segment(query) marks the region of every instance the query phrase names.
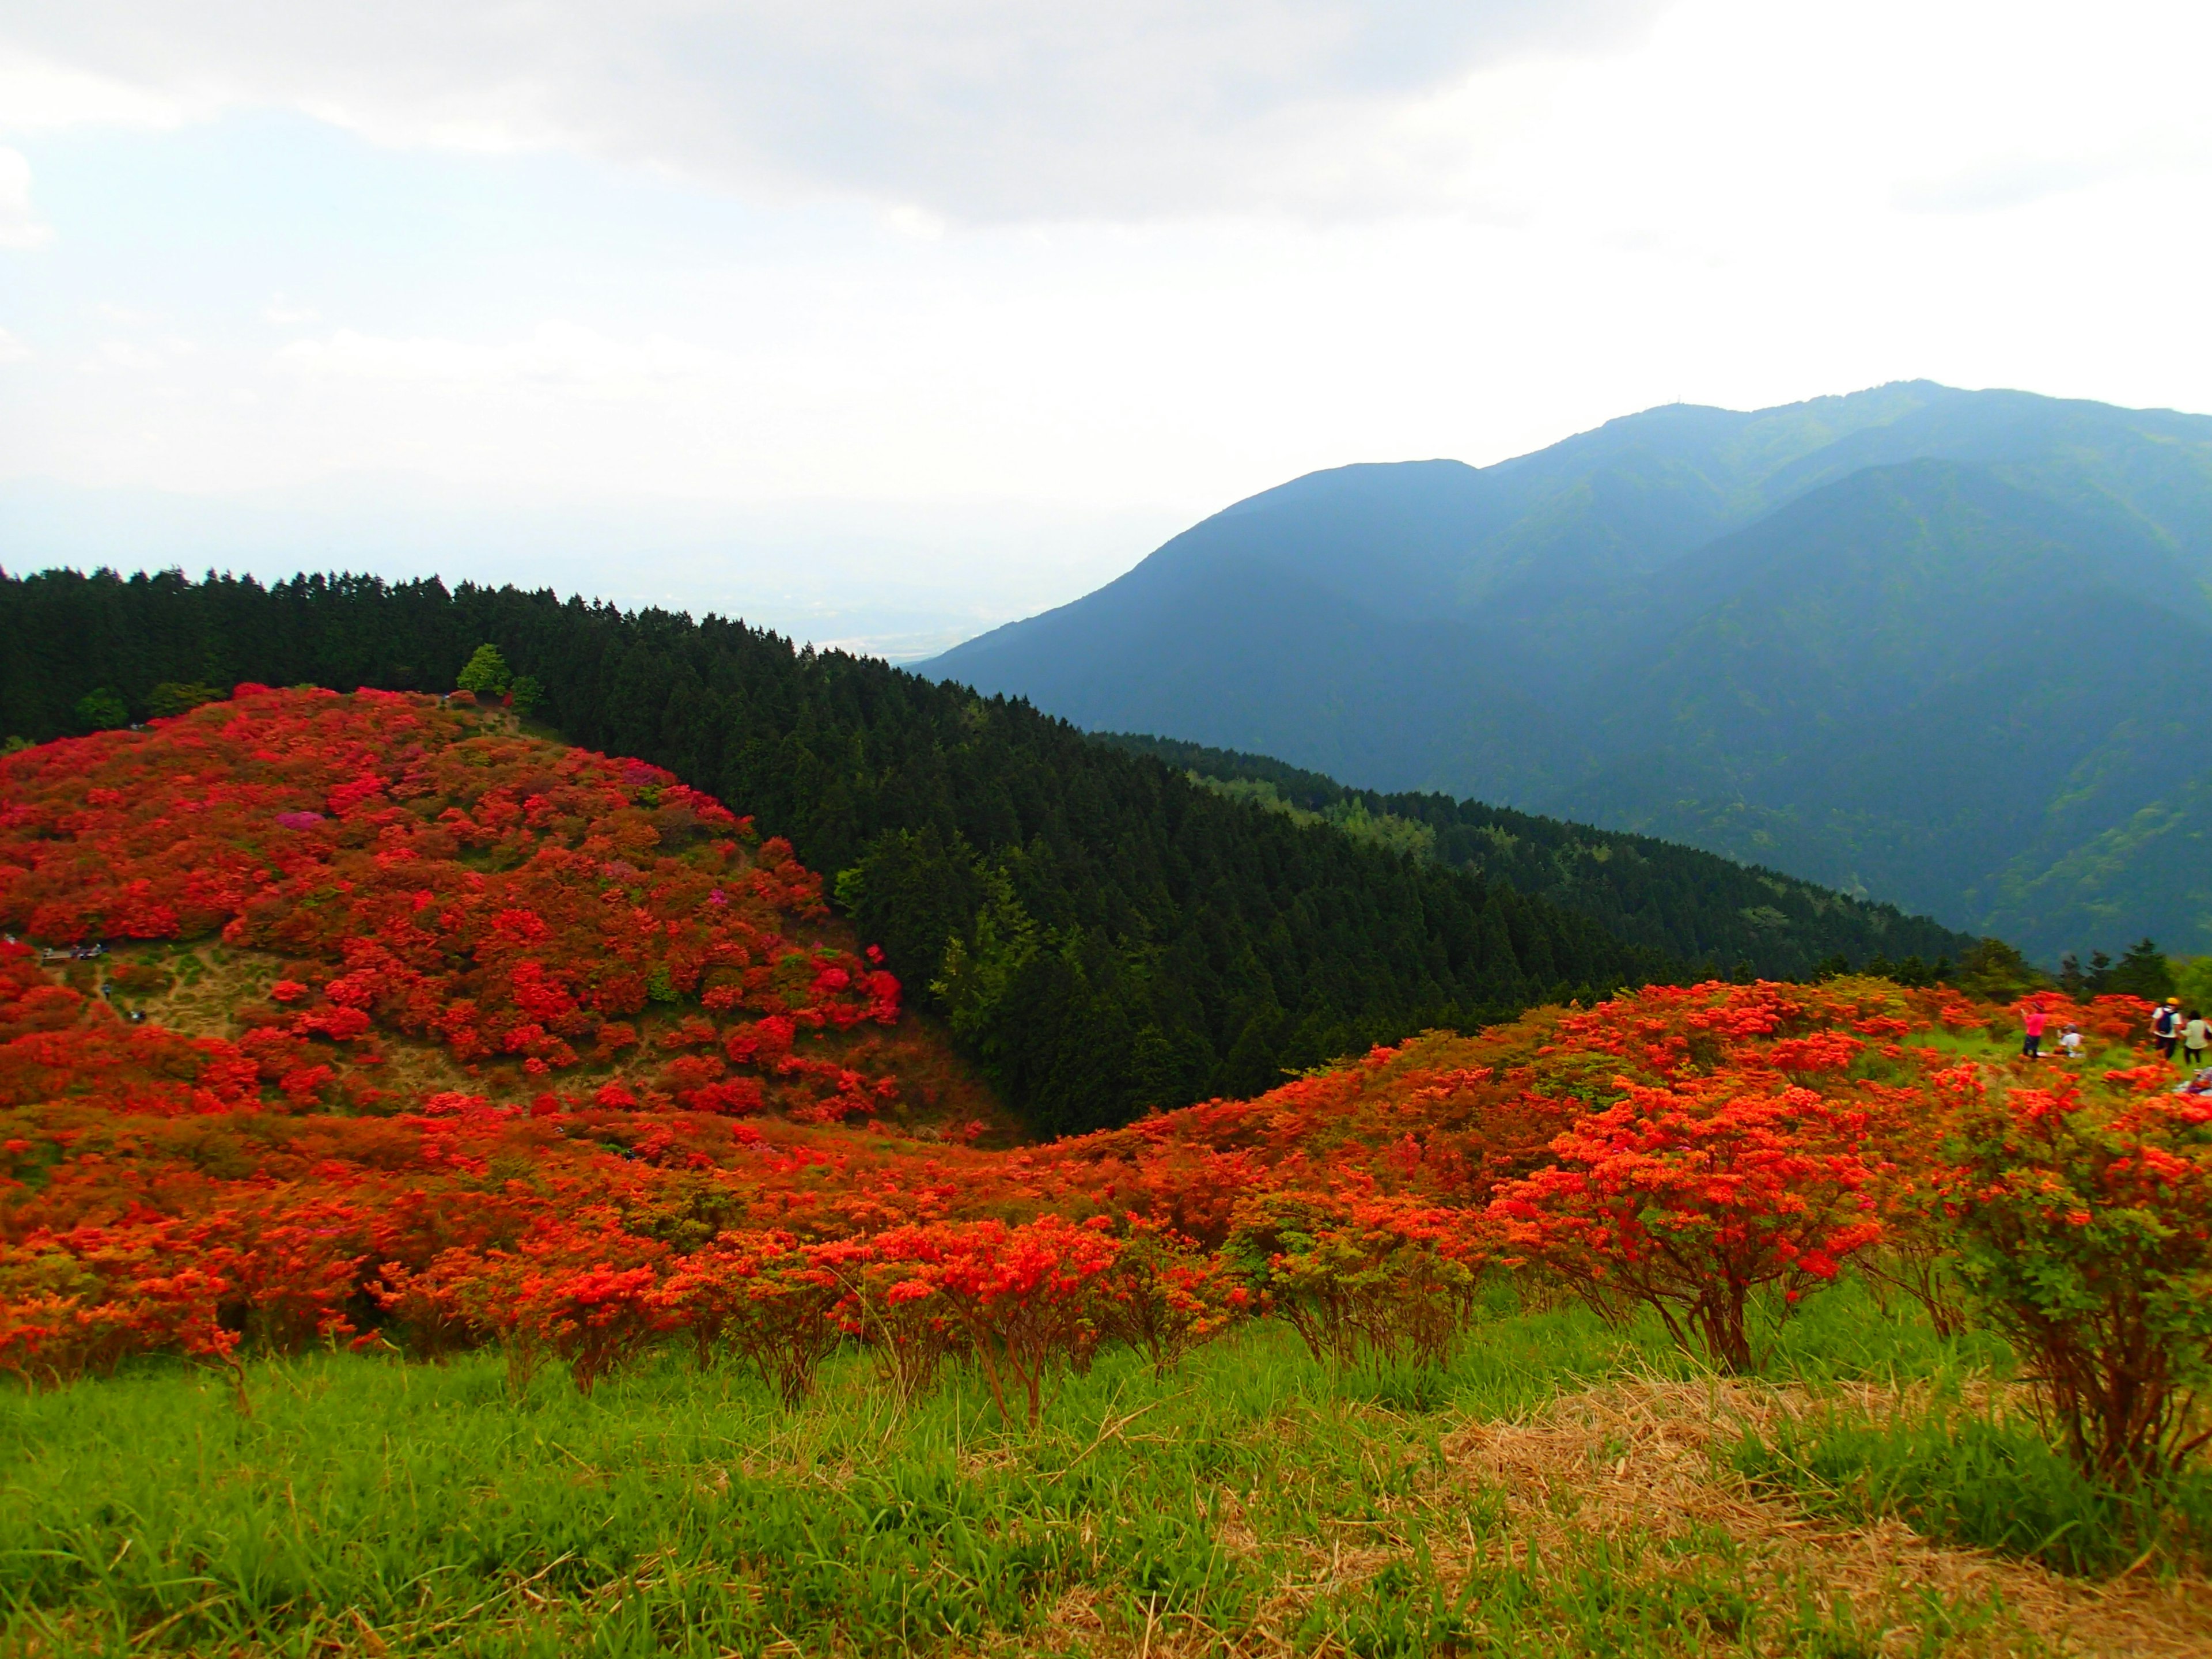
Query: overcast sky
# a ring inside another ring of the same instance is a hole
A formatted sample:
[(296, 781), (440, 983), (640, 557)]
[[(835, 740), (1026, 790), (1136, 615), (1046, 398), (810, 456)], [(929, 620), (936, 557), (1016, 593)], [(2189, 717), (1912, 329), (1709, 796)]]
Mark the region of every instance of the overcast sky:
[(1306, 470), (1356, 460), (1449, 455), (1482, 465), (1673, 398), (1748, 408), (1913, 376), (2212, 411), (2212, 9), (2199, 0), (1093, 0), (1082, 6), (999, 0), (7, 0), (0, 7), (0, 562), (352, 568), (516, 580), (729, 613), (909, 655), (1088, 591), (1195, 517)]

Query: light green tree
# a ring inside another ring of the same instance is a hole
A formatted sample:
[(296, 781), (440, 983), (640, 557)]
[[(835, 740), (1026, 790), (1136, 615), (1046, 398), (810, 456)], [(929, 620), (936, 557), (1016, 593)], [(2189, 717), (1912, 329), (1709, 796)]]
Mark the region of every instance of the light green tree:
[(498, 695), (505, 692), (511, 683), (511, 672), (502, 655), (495, 645), (486, 643), (479, 646), (456, 678), (456, 687), (480, 695)]
[(2201, 1011), (2212, 1009), (2212, 955), (2188, 958), (2168, 958), (2174, 969), (2173, 978), (2177, 994), (2186, 1006)]

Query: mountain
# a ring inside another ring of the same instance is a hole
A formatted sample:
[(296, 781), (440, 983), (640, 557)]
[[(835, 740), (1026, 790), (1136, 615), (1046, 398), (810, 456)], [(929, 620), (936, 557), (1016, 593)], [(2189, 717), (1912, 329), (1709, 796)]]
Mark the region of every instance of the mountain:
[(1914, 382), (1751, 413), (1668, 405), (1486, 469), (1445, 460), (1352, 467), (1307, 476), (1231, 507), (1173, 539), (1117, 581), (1060, 610), (992, 631), (922, 666), (923, 672), (1014, 695), (1091, 729), (1155, 732), (1223, 749), (1265, 752), (1370, 789), (1436, 791), (1674, 839), (2014, 939), (2038, 954), (2119, 946), (2148, 932), (2177, 950), (2212, 951), (2211, 746), (2212, 585), (2212, 418)]

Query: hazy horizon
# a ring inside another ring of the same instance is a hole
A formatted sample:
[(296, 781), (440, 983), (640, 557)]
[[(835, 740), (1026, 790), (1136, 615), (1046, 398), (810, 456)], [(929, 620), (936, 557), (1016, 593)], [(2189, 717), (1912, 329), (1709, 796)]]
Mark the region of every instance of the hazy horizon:
[(249, 0), (87, 0), (0, 19), (0, 563), (222, 564), (266, 574), (338, 559), (386, 574), (540, 580), (627, 601), (713, 610), (908, 658), (1089, 592), (1206, 514), (1306, 471), (1358, 461), (1449, 456), (1485, 465), (1674, 400), (1747, 410), (1915, 377), (2146, 406), (2212, 409), (2212, 356), (2197, 290), (2212, 240), (2212, 117), (2195, 85), (2212, 14), (2163, 0), (2106, 7), (1634, 0), (1389, 8), (1355, 0), (1235, 0), (1043, 13), (991, 0), (926, 12), (875, 0), (834, 7), (395, 4), (369, 21), (326, 0), (269, 13)]

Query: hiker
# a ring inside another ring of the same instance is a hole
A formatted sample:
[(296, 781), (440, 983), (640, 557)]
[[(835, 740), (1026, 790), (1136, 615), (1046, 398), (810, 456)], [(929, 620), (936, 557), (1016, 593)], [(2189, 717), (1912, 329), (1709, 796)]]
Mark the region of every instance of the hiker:
[(2068, 1024), (2059, 1041), (2063, 1057), (2068, 1060), (2079, 1060), (2084, 1041), (2077, 1025)]
[(2191, 1072), (2205, 1066), (2208, 1048), (2212, 1048), (2212, 1025), (2200, 1011), (2191, 1010), (2182, 1027), (2182, 1045), (2185, 1056), (2185, 1064)]
[(2039, 1060), (2041, 1037), (2047, 1025), (2049, 1016), (2040, 1006), (2031, 1005), (2023, 1011), (2022, 1017), (2024, 1035), (2021, 1050), (2022, 1057)]
[(2185, 1079), (2175, 1086), (2172, 1092), (2175, 1094), (2197, 1096), (2212, 1092), (2212, 1067), (2208, 1067)]
[(2177, 1000), (2170, 996), (2154, 1011), (2151, 1019), (2151, 1028), (2155, 1045), (2163, 1058), (2169, 1062), (2172, 1060), (2180, 1032), (2180, 1010)]

